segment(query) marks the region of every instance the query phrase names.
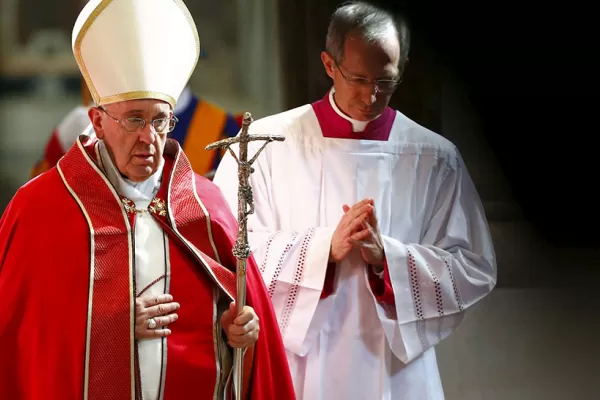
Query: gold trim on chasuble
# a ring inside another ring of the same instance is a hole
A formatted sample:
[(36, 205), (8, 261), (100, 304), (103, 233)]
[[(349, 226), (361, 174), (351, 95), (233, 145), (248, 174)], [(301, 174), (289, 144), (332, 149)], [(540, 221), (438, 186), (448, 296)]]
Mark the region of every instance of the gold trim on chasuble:
[[(168, 357), (167, 359), (168, 351), (168, 337), (162, 337), (162, 365), (161, 378), (159, 390), (159, 400), (163, 400), (164, 396), (166, 380), (166, 371), (168, 364)], [(165, 263), (166, 273), (165, 280), (164, 293), (169, 293), (170, 291), (171, 272), (170, 255), (169, 242), (169, 238), (167, 233), (163, 231), (163, 239), (165, 254)]]
[[(109, 393), (115, 397), (135, 398), (136, 383), (134, 314), (135, 310), (133, 231), (127, 214), (139, 212), (131, 200), (119, 196), (112, 185), (86, 151), (79, 138), (77, 144), (78, 148), (66, 154), (56, 167), (64, 183), (84, 214), (90, 230), (90, 276), (84, 376), (84, 400), (93, 400)], [(214, 394), (214, 399), (222, 399), (231, 376), (232, 353), (226, 344), (219, 321), (219, 303), (234, 300), (235, 289), (234, 280), (225, 286), (217, 277), (210, 264), (196, 247), (179, 233), (171, 205), (161, 198), (155, 198), (147, 210), (170, 226), (175, 234), (197, 259), (216, 285), (213, 295), (213, 335), (217, 373)], [(208, 211), (197, 195), (193, 173), (188, 162), (180, 157), (181, 152), (177, 151), (168, 188), (168, 198), (170, 198), (176, 170), (183, 168), (182, 174), (192, 174), (193, 190), (197, 212), (203, 212), (206, 219), (210, 245), (219, 260)], [(166, 359), (167, 347), (166, 338), (163, 338), (163, 370), (161, 376), (160, 394), (162, 399), (166, 375)], [(122, 265), (111, 258), (118, 259), (128, 258), (127, 275), (117, 268)], [(115, 199), (119, 207), (113, 207), (102, 201), (108, 195)], [(119, 295), (129, 301), (127, 309), (117, 310), (124, 303), (115, 300)], [(128, 360), (118, 358), (124, 354), (118, 349), (119, 345), (127, 347)], [(121, 312), (121, 324), (115, 324), (115, 314)], [(171, 276), (168, 256), (166, 280)], [(102, 251), (110, 246), (114, 250), (109, 253)], [(98, 196), (98, 190), (109, 192), (102, 196)], [(115, 354), (108, 360), (102, 354)], [(128, 369), (129, 374), (123, 375), (123, 369)], [(128, 337), (128, 342), (123, 344), (123, 337)], [(97, 142), (93, 149), (97, 152)]]
[[(180, 157), (182, 153), (178, 143), (172, 140), (171, 143), (177, 146), (177, 152), (173, 163), (167, 194), (168, 199), (172, 199), (172, 191), (174, 184), (175, 174), (178, 168), (184, 168), (180, 175), (189, 175), (188, 177), (192, 182), (192, 188), (193, 196), (200, 208), (196, 211), (199, 213), (202, 212), (206, 219), (209, 238), (210, 243), (215, 255), (217, 263), (221, 264), (219, 255), (214, 241), (209, 213), (198, 196), (195, 183), (194, 174), (189, 163)], [(198, 260), (210, 276), (214, 283), (233, 301), (235, 298), (235, 281), (232, 288), (226, 288), (216, 276), (208, 261), (203, 256), (199, 250), (186, 238), (179, 232), (177, 220), (174, 216), (170, 201), (167, 205), (168, 215), (171, 222), (171, 226), (173, 231), (176, 235), (186, 246)]]
[[(230, 293), (220, 282), (213, 273), (212, 269), (208, 263), (202, 256), (196, 247), (180, 234), (170, 203), (167, 203), (167, 207), (168, 217), (172, 223), (173, 231), (197, 258), (200, 263), (209, 274), (216, 286), (213, 292), (213, 342), (215, 354), (216, 370), (216, 378), (213, 396), (213, 400), (223, 400), (227, 399), (226, 389), (228, 380), (229, 382), (233, 363), (233, 354), (228, 347), (223, 336), (223, 331), (219, 321), (222, 311), (219, 306), (227, 299), (234, 301), (234, 293)], [(207, 224), (207, 229), (210, 243), (215, 255), (216, 261), (221, 264), (220, 257), (216, 247), (212, 231), (210, 215), (198, 195), (193, 171), (188, 161), (181, 158), (182, 151), (178, 143), (175, 143), (176, 149), (176, 153), (172, 167), (169, 183), (167, 198), (171, 199), (175, 173), (178, 168), (184, 168), (183, 174), (191, 174), (190, 178), (192, 181), (192, 190), (194, 198), (204, 214)], [(226, 299), (222, 299), (222, 293), (225, 293)]]
[[(57, 164), (57, 170), (65, 186), (79, 206), (87, 221), (90, 233), (90, 273), (84, 368), (84, 400), (104, 399), (109, 392), (113, 398), (135, 398), (135, 368), (134, 364), (135, 340), (134, 321), (135, 301), (133, 291), (134, 279), (132, 235), (131, 227), (118, 195), (109, 182), (89, 156), (78, 138), (77, 148), (67, 153)], [(102, 202), (106, 195), (115, 199), (117, 208)], [(98, 196), (98, 191), (106, 191), (103, 196)], [(109, 247), (113, 250), (110, 253), (104, 250)]]
[[(114, 102), (145, 98), (153, 98), (165, 101), (171, 105), (174, 110), (176, 103), (176, 99), (166, 94), (152, 91), (136, 91), (109, 96), (101, 98), (93, 84), (81, 55), (81, 44), (85, 35), (90, 27), (102, 12), (113, 0), (102, 0), (92, 12), (81, 28), (76, 38), (73, 48), (74, 55), (80, 68), (81, 73), (92, 97), (97, 106), (108, 104)], [(195, 26), (193, 18), (182, 0), (173, 0), (182, 10), (191, 26)], [(195, 38), (197, 54), (200, 54), (200, 41), (195, 28), (196, 33)], [(187, 82), (190, 79), (197, 64), (199, 57), (198, 57), (188, 77)]]

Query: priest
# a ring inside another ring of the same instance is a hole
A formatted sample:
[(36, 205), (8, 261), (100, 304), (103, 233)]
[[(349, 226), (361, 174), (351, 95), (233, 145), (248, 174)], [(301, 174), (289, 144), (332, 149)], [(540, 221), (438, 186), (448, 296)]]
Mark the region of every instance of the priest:
[[(467, 312), (490, 292), (496, 284), (495, 254), (482, 203), (457, 148), (452, 143), (387, 106), (399, 83), (408, 59), (408, 32), (406, 26), (385, 11), (363, 2), (352, 2), (340, 7), (332, 15), (322, 59), (325, 71), (333, 81), (333, 88), (319, 101), (255, 121), (250, 127), (250, 134), (283, 134), (286, 141), (268, 146), (256, 161), (251, 179), (256, 211), (248, 219), (250, 245), (272, 299), (289, 360), (297, 399), (372, 399), (441, 400), (444, 396), (434, 346), (454, 332)], [(213, 180), (220, 187), (233, 210), (237, 207), (236, 162), (226, 154)], [(250, 156), (258, 145), (251, 145)]]
[(284, 349), (268, 294), (252, 257), (247, 266), (247, 305), (239, 315), (234, 304), (236, 285), (232, 249), (238, 227), (217, 186), (196, 174), (176, 141), (166, 138), (178, 123), (172, 111), (198, 60), (199, 42), (196, 28), (186, 7), (180, 0), (92, 0), (82, 9), (73, 29), (73, 53), (97, 106), (90, 108), (89, 117), (97, 137), (81, 136), (56, 166), (19, 188), (0, 221), (0, 399), (144, 399), (232, 399), (233, 387), (232, 348), (244, 348), (243, 399), (294, 399), (294, 393)]

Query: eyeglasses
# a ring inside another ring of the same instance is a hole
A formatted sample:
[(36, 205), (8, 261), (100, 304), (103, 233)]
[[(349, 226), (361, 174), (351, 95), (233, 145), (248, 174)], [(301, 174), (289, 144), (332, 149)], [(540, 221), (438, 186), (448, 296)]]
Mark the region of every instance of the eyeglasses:
[(341, 66), (339, 65), (337, 61), (334, 61), (335, 65), (342, 76), (349, 84), (355, 87), (365, 87), (374, 85), (375, 91), (381, 93), (386, 94), (390, 94), (394, 92), (402, 80), (401, 78), (393, 79), (383, 79), (373, 80), (361, 77), (347, 77), (342, 70)]
[(116, 118), (111, 115), (102, 107), (97, 107), (107, 115), (118, 123), (126, 131), (130, 133), (134, 133), (143, 129), (148, 121), (150, 123), (154, 131), (159, 134), (165, 134), (173, 131), (178, 120), (176, 116), (155, 119), (150, 121), (137, 117), (131, 117), (120, 119)]

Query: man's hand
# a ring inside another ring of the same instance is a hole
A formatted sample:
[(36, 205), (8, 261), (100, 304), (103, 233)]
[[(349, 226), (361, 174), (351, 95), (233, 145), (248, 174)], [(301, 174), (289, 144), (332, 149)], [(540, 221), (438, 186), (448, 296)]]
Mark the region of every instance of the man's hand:
[[(353, 237), (349, 240), (353, 245), (360, 248), (362, 256), (365, 262), (375, 267), (381, 267), (376, 269), (378, 273), (382, 271), (385, 260), (385, 256), (383, 242), (380, 234), (375, 210), (373, 206), (368, 218), (362, 223), (361, 228), (355, 236), (360, 236), (364, 238), (358, 240)], [(346, 214), (351, 213), (351, 208), (344, 204), (343, 209)]]
[(374, 210), (373, 204), (373, 200), (369, 199), (365, 199), (357, 203), (351, 207), (344, 205), (344, 213), (332, 237), (330, 255), (330, 261), (339, 262), (346, 258), (356, 243), (368, 238), (371, 233), (367, 230), (363, 229), (363, 225), (370, 217)]
[(167, 336), (171, 334), (171, 330), (164, 327), (175, 322), (179, 316), (173, 312), (180, 308), (179, 303), (173, 302), (173, 297), (169, 294), (154, 296), (143, 296), (136, 299), (136, 316), (135, 339), (137, 340), (158, 338)]
[(225, 311), (221, 317), (220, 322), (227, 337), (229, 345), (236, 348), (244, 348), (253, 346), (258, 338), (260, 328), (259, 325), (259, 319), (252, 307), (245, 306), (240, 314), (237, 316), (237, 308), (235, 302), (231, 302), (229, 308), (229, 309)]

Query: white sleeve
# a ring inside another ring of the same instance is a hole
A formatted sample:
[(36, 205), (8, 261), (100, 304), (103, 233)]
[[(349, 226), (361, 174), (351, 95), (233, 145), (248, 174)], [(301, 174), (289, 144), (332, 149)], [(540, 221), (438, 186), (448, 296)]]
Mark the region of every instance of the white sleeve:
[(491, 237), (482, 204), (471, 179), (461, 159), (457, 168), (450, 169), (438, 192), (433, 213), (420, 244), (402, 243), (394, 238), (383, 236), (387, 265), (395, 301), (395, 308), (377, 303), (378, 312), (393, 352), (403, 363), (408, 363), (445, 338), (458, 327), (466, 311), (489, 293), (495, 287), (497, 274), (495, 256)]
[[(254, 170), (250, 177), (254, 203), (254, 213), (248, 217), (248, 231), (251, 250), (262, 276), (272, 301), (286, 349), (297, 354), (301, 354), (304, 342), (322, 292), (330, 253), (331, 239), (334, 229), (324, 228), (314, 228), (299, 232), (280, 229), (270, 194), (270, 175), (268, 147), (253, 164)], [(213, 181), (221, 190), (232, 211), (237, 219), (238, 201), (238, 184), (237, 163), (230, 154), (226, 153), (219, 165)], [(232, 146), (232, 150), (237, 153), (237, 146)]]

